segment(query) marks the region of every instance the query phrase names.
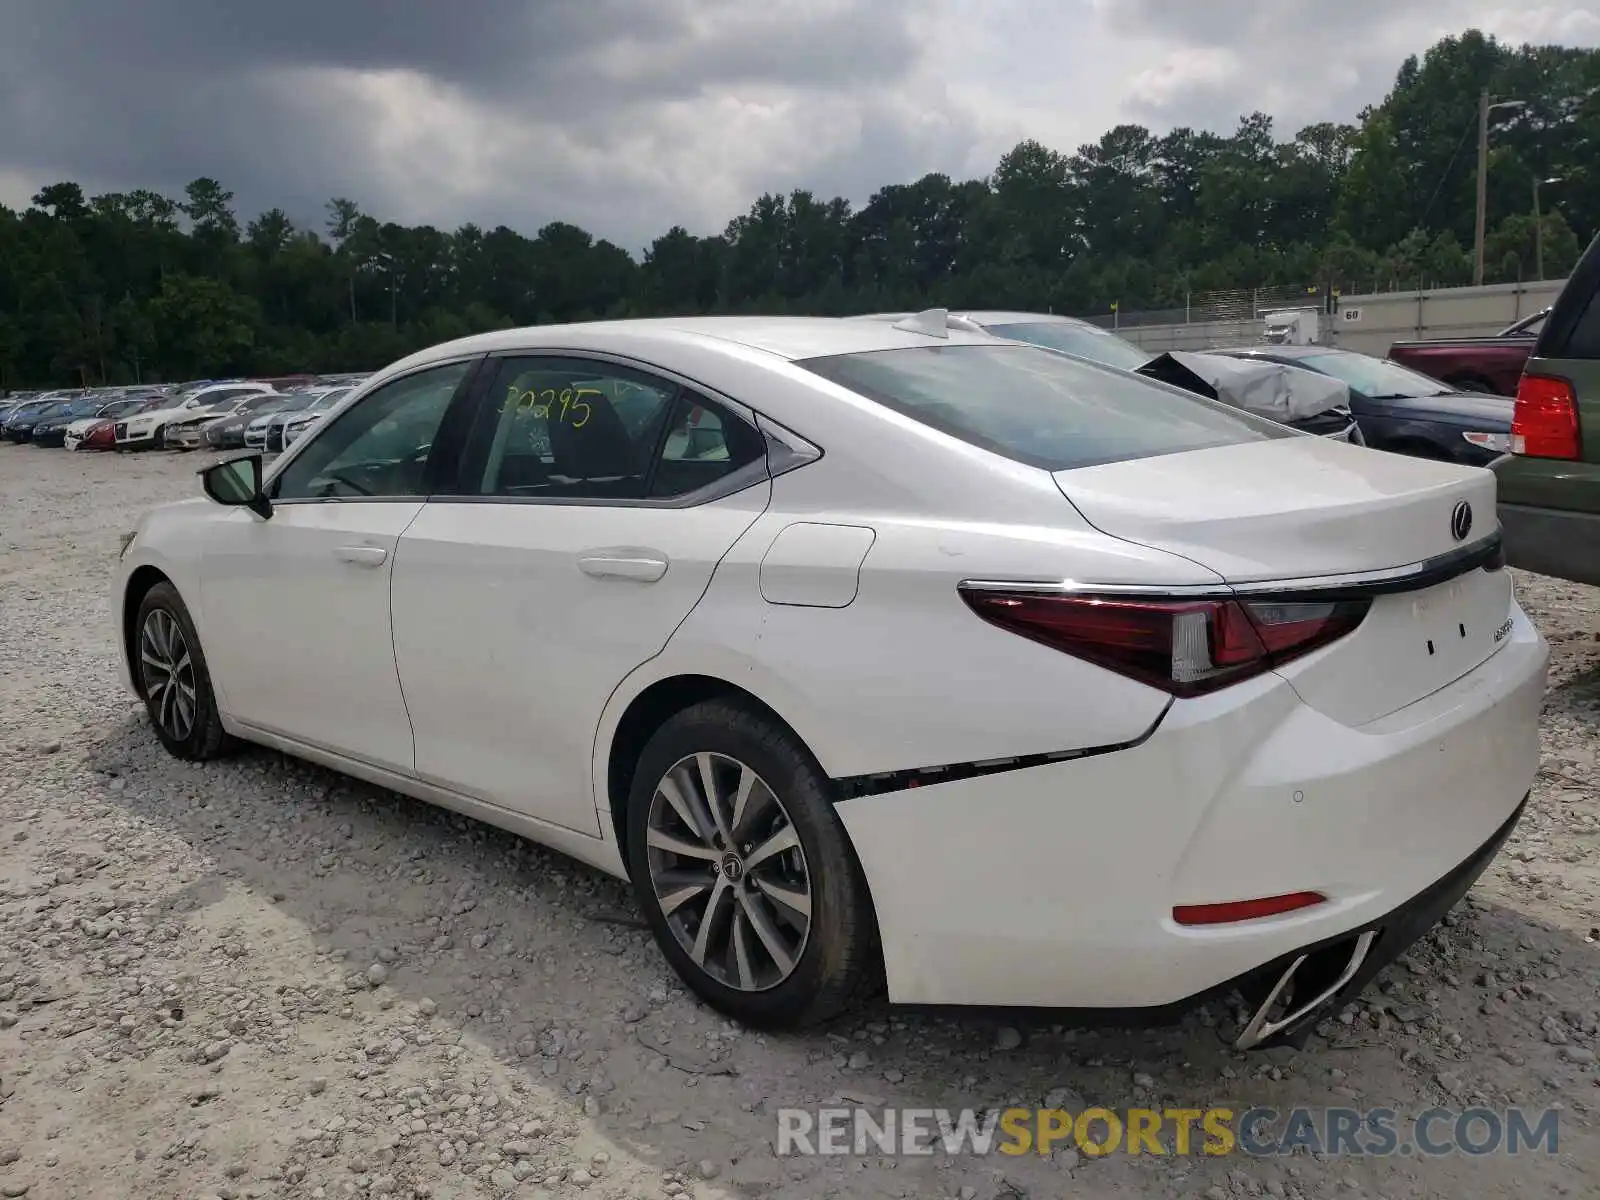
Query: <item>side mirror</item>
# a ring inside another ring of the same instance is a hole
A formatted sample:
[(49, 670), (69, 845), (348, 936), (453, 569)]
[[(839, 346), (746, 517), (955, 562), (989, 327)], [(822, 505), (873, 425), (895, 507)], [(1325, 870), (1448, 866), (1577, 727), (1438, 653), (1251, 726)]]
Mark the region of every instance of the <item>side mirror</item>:
[(263, 478), (262, 454), (252, 454), (244, 457), (227, 460), (200, 471), (204, 490), (207, 496), (221, 505), (233, 507), (246, 507), (264, 519), (270, 518), (273, 511), (271, 503), (262, 490)]

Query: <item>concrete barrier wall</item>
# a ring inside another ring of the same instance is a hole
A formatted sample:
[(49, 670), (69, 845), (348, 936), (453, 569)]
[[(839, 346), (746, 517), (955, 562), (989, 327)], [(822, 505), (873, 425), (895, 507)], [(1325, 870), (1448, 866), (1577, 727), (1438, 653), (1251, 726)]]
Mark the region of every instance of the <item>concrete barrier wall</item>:
[[(1394, 341), (1427, 338), (1492, 336), (1517, 320), (1552, 305), (1565, 280), (1342, 296), (1335, 313), (1321, 315), (1321, 341), (1382, 358)], [(1115, 329), (1119, 335), (1154, 354), (1170, 350), (1201, 350), (1258, 344), (1264, 322), (1257, 319), (1126, 326)]]
[(1343, 348), (1382, 357), (1396, 340), (1491, 336), (1518, 320), (1552, 305), (1564, 284), (1563, 280), (1342, 297), (1332, 322), (1334, 343)]

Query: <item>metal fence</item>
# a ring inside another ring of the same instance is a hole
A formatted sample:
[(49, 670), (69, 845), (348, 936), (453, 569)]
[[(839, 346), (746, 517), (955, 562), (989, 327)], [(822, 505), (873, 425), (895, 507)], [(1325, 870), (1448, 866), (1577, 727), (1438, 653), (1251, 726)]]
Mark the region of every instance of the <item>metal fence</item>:
[(1290, 308), (1308, 307), (1327, 308), (1329, 295), (1322, 286), (1285, 285), (1267, 288), (1219, 290), (1193, 293), (1185, 296), (1183, 307), (1089, 315), (1082, 318), (1114, 330), (1152, 326), (1228, 323), (1253, 320), (1269, 312)]

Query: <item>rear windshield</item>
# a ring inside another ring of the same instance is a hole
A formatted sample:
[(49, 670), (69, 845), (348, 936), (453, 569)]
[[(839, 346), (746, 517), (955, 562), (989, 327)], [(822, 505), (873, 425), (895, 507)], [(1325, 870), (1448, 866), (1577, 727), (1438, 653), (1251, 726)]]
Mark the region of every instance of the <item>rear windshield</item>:
[(1014, 460), (1055, 471), (1200, 449), (1300, 435), (1275, 423), (1154, 381), (1032, 346), (955, 345), (856, 353), (803, 360), (797, 365), (938, 430)]

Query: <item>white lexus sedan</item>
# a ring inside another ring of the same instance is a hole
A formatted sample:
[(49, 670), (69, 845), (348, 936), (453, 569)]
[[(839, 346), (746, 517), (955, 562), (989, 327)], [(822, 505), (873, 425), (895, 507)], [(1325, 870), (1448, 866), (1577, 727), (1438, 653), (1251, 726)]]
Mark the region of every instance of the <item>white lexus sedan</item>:
[(1501, 555), (1491, 472), (1334, 444), (1134, 376), (1049, 351), (947, 327), (938, 311), (894, 323), (810, 318), (697, 318), (554, 326), (489, 333), (420, 352), (375, 375), (264, 473), (258, 454), (208, 468), (203, 496), (153, 511), (129, 537), (114, 584), (122, 667), (168, 751), (205, 761), (243, 738), (506, 827), (629, 880), (665, 955), (690, 987), (721, 1012), (760, 1027), (823, 1020), (881, 981), (893, 1002), (1169, 1011), (1237, 987), (1253, 1008), (1235, 1044), (1292, 1043), (1433, 924), (1478, 877), (1518, 820), (1535, 772), (1548, 647), (1517, 605)]

